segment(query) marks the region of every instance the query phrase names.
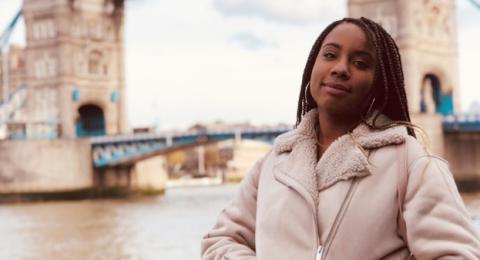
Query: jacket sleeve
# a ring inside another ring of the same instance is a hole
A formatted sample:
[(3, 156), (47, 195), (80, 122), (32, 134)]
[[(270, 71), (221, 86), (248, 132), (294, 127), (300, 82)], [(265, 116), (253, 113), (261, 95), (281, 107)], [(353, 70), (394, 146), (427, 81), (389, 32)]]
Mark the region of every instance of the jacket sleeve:
[(259, 176), (264, 159), (257, 161), (257, 162), (241, 183), (238, 190), (229, 206), (228, 206), (221, 212), (213, 229), (204, 236), (201, 245), (201, 249), (202, 259), (207, 260), (231, 259), (232, 260), (251, 260), (256, 259), (255, 246), (255, 237), (257, 190)]
[(458, 191), (446, 161), (432, 156), (424, 156), (412, 162), (409, 168), (409, 177), (404, 207), (404, 216), (406, 223), (407, 237), (410, 250), (417, 259), (480, 259), (480, 243), (478, 233)]

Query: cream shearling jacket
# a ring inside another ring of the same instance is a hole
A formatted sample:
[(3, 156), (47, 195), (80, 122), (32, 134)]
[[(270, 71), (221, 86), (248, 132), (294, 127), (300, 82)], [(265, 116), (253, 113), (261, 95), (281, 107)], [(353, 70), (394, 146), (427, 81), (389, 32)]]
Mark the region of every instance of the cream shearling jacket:
[[(318, 112), (313, 110), (306, 114), (297, 128), (278, 137), (275, 142), (272, 151), (256, 164), (241, 184), (231, 204), (220, 213), (216, 225), (201, 241), (202, 259), (209, 260), (219, 259), (242, 260), (294, 260), (323, 259), (342, 260), (365, 259), (408, 259), (411, 253), (418, 259), (480, 259), (480, 245), (479, 236), (462, 201), (446, 162), (440, 158), (429, 156), (415, 138), (408, 135), (405, 127), (398, 126), (383, 130), (373, 130), (361, 123), (349, 134), (339, 137), (318, 160), (315, 126), (318, 122)], [(406, 144), (408, 177), (403, 214), (406, 224), (407, 245), (399, 235), (397, 225), (398, 208), (397, 203), (398, 153), (395, 145)], [(387, 118), (383, 116), (379, 120), (386, 122)]]

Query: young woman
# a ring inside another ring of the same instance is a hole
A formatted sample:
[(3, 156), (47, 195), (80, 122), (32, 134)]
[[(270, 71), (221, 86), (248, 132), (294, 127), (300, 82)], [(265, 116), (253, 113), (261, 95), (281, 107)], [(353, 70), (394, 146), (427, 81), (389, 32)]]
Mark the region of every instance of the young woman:
[(445, 161), (429, 155), (416, 139), (409, 116), (399, 52), (394, 40), (381, 26), (366, 18), (355, 19), (345, 18), (330, 25), (322, 32), (314, 44), (305, 67), (298, 106), (296, 129), (277, 137), (271, 152), (258, 162), (242, 183), (231, 204), (222, 211), (214, 228), (202, 239), (202, 259), (263, 259), (267, 260), (298, 259), (409, 259), (480, 259), (480, 243), (478, 234), (464, 205)]

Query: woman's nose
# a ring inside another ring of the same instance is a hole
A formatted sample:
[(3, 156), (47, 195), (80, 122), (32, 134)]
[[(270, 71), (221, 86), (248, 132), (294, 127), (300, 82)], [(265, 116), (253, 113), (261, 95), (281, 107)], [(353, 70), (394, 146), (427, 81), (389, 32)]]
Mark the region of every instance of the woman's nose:
[(350, 73), (348, 67), (347, 61), (341, 60), (340, 60), (332, 67), (331, 71), (331, 75), (342, 79), (347, 80), (350, 78)]

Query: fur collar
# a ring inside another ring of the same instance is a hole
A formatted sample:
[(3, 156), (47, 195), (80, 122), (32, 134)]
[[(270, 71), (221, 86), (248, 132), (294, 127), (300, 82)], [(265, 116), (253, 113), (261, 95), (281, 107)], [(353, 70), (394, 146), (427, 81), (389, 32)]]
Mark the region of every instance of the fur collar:
[[(279, 163), (278, 167), (283, 173), (288, 175), (301, 184), (313, 197), (315, 201), (319, 191), (327, 188), (339, 181), (347, 180), (353, 177), (363, 177), (371, 174), (370, 165), (368, 161), (368, 155), (370, 150), (379, 148), (385, 146), (399, 144), (404, 142), (407, 135), (406, 127), (402, 126), (397, 126), (389, 128), (385, 130), (375, 130), (370, 128), (365, 124), (358, 125), (351, 133), (343, 135), (333, 142), (317, 163), (317, 146), (315, 126), (318, 122), (318, 111), (315, 109), (306, 114), (297, 128), (277, 137), (274, 144), (274, 150), (277, 154), (288, 153), (288, 158)], [(380, 125), (390, 121), (386, 116), (380, 115), (377, 121)]]

